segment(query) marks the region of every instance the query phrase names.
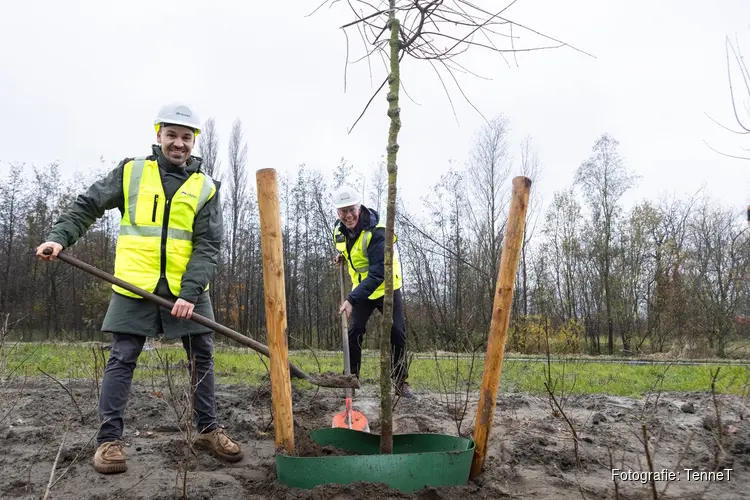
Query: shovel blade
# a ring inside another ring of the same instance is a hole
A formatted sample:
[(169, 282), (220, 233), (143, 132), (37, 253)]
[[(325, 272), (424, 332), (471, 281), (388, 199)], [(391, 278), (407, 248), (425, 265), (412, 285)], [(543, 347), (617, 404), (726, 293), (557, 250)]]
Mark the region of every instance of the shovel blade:
[[(351, 429), (354, 430), (369, 433), (370, 431), (367, 419), (364, 414), (355, 410), (351, 410)], [(333, 416), (332, 423), (332, 428), (349, 428), (347, 421), (347, 411), (343, 410)]]

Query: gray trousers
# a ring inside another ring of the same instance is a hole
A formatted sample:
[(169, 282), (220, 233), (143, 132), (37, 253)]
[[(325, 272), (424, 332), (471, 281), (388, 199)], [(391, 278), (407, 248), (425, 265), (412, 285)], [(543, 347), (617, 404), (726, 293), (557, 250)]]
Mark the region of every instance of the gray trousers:
[[(97, 447), (105, 442), (121, 439), (123, 434), (125, 408), (127, 404), (134, 371), (145, 341), (146, 336), (121, 333), (113, 333), (114, 341), (102, 380), (99, 403), (99, 419), (102, 424), (97, 436)], [(194, 416), (196, 426), (199, 432), (208, 432), (218, 426), (216, 412), (214, 385), (213, 334), (211, 332), (181, 337), (189, 361), (188, 368), (192, 378), (192, 361), (194, 356), (196, 373), (195, 378), (197, 385), (195, 389)]]

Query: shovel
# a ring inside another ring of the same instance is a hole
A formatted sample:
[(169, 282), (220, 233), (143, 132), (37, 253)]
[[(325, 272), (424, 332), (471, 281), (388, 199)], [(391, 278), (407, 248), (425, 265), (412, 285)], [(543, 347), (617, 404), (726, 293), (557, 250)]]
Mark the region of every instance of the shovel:
[[(352, 406), (353, 392), (352, 388), (346, 388), (345, 401), (345, 409), (335, 415), (332, 420), (332, 428), (346, 428), (369, 433), (370, 431), (367, 419), (363, 413), (353, 410)], [(351, 372), (348, 336), (348, 328), (346, 315), (343, 311), (341, 314), (342, 328), (342, 343), (344, 363), (344, 371), (345, 377), (351, 377)], [(346, 265), (342, 257), (339, 269), (339, 276), (341, 304), (345, 300), (343, 268)]]
[[(147, 299), (171, 311), (174, 305), (172, 301), (146, 291), (64, 253), (59, 252), (57, 258), (71, 265)], [(319, 387), (340, 388), (360, 388), (359, 380), (351, 375), (342, 376), (331, 373), (326, 373), (316, 376), (307, 374), (290, 362), (289, 366), (291, 375), (296, 378), (305, 380)], [(190, 320), (207, 327), (219, 333), (270, 358), (269, 347), (196, 313), (192, 313)], [(50, 255), (52, 252), (51, 248), (45, 248), (44, 255)]]

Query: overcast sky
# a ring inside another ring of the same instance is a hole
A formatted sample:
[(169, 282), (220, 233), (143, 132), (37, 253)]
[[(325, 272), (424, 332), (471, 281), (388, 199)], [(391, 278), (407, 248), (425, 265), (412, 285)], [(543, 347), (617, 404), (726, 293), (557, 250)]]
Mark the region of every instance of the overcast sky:
[[(271, 166), (282, 171), (302, 163), (331, 172), (341, 157), (362, 168), (374, 163), (385, 150), (387, 125), (385, 93), (379, 97), (351, 135), (346, 133), (384, 74), (382, 63), (373, 60), (373, 86), (365, 63), (350, 68), (346, 94), (343, 87), (346, 40), (338, 26), (353, 19), (344, 1), (306, 18), (318, 0), (253, 2), (179, 0), (110, 2), (29, 0), (3, 3), (0, 18), (0, 166), (14, 159), (42, 165), (58, 159), (65, 173), (97, 166), (101, 155), (109, 162), (147, 153), (154, 138), (152, 122), (159, 105), (178, 98), (191, 102), (202, 118), (215, 117), (224, 155), (232, 121), (241, 118), (248, 144), (249, 178), (254, 185), (254, 170)], [(734, 128), (727, 82), (725, 36), (739, 36), (740, 45), (750, 52), (750, 1), (744, 0), (519, 0), (504, 14), (509, 18), (592, 53), (596, 59), (568, 48), (519, 54), (510, 67), (496, 55), (477, 48), (465, 63), (491, 81), (460, 75), (464, 91), (487, 118), (503, 112), (512, 123), (511, 141), (518, 156), (520, 139), (530, 134), (545, 172), (538, 186), (546, 205), (554, 190), (571, 184), (575, 169), (587, 158), (596, 139), (606, 131), (619, 140), (627, 167), (642, 177), (629, 199), (654, 198), (663, 192), (692, 193), (703, 187), (717, 199), (740, 209), (750, 201), (750, 162), (725, 158), (711, 151), (704, 142), (729, 153), (740, 154), (749, 141), (715, 126), (706, 114)], [(403, 97), (399, 189), (406, 200), (417, 201), (448, 167), (449, 158), (463, 164), (482, 119), (452, 87), (458, 125), (434, 71), (425, 61), (407, 61), (401, 73), (406, 89), (418, 105)], [(516, 29), (519, 44), (536, 45), (542, 40)], [(351, 56), (362, 55), (355, 31), (349, 36)]]

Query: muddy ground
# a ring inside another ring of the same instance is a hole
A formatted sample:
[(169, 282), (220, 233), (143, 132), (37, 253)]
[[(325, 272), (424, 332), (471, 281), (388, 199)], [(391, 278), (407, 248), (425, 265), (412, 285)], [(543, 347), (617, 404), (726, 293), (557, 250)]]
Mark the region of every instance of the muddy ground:
[[(578, 431), (581, 467), (577, 467), (570, 430), (562, 416), (553, 416), (547, 398), (509, 393), (499, 399), (485, 473), (462, 487), (430, 488), (408, 495), (378, 485), (322, 486), (310, 491), (290, 489), (275, 481), (273, 426), (270, 421), (270, 393), (267, 386), (218, 385), (217, 390), (219, 417), (230, 435), (243, 445), (246, 457), (238, 464), (226, 465), (204, 453), (193, 459), (186, 481), (189, 499), (386, 499), (486, 499), (653, 498), (650, 486), (634, 481), (619, 482), (617, 497), (611, 471), (609, 449), (616, 469), (648, 471), (640, 424), (646, 423), (654, 469), (680, 472), (680, 481), (657, 481), (658, 498), (747, 499), (750, 488), (750, 412), (746, 401), (737, 397), (720, 396), (721, 425), (717, 424), (715, 407), (710, 394), (664, 394), (636, 400), (604, 396), (585, 396), (568, 399), (565, 409)], [(77, 402), (78, 410), (62, 387), (47, 378), (0, 384), (0, 499), (42, 498), (49, 483), (53, 462), (61, 448), (49, 499), (170, 499), (183, 497), (184, 435), (175, 429), (176, 417), (165, 386), (152, 382), (134, 383), (126, 416), (126, 436), (129, 470), (123, 474), (105, 476), (97, 474), (91, 467), (94, 450), (91, 440), (96, 431), (96, 387), (93, 381), (63, 381)], [(439, 394), (416, 390), (418, 399), (397, 401), (394, 420), (396, 433), (458, 433), (455, 421)], [(322, 389), (315, 391), (294, 391), (295, 419), (312, 429), (330, 426), (331, 416), (342, 408), (342, 390)], [(355, 405), (369, 417), (372, 432), (379, 432), (377, 386), (368, 384), (356, 394)], [(688, 481), (685, 469), (704, 470), (731, 468), (729, 481)], [(476, 399), (470, 400), (461, 432), (471, 434)], [(721, 441), (723, 453), (716, 446)]]

